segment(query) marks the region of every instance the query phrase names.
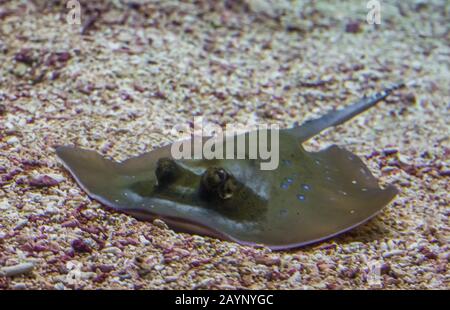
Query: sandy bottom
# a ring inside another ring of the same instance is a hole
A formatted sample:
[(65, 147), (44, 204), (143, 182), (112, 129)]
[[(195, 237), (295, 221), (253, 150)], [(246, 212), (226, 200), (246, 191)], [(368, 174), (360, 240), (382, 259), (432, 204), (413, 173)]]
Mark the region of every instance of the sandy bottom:
[[(21, 1), (1, 1), (0, 18), (0, 268), (31, 262), (35, 268), (21, 270), (17, 276), (0, 276), (0, 287), (6, 289), (37, 288), (45, 289), (140, 288), (286, 289), (415, 288), (449, 289), (449, 118), (450, 89), (449, 58), (448, 1), (392, 1), (381, 6), (381, 25), (375, 26), (366, 23), (367, 6), (356, 0), (334, 7), (323, 1), (298, 1), (291, 7), (284, 1), (228, 1), (182, 1), (137, 1), (129, 6), (99, 1), (82, 1), (81, 26), (67, 24), (65, 5), (50, 7), (51, 1), (34, 1), (26, 5)], [(359, 155), (383, 184), (394, 183), (401, 193), (374, 220), (339, 237), (311, 246), (291, 251), (273, 252), (268, 249), (247, 247), (211, 238), (173, 232), (162, 222), (141, 222), (129, 216), (111, 211), (87, 197), (55, 157), (54, 146), (70, 144), (96, 150), (117, 160), (124, 160), (176, 139), (169, 130), (175, 125), (190, 122), (194, 116), (203, 115), (205, 119), (222, 125), (232, 122), (275, 122), (286, 127), (356, 100), (363, 95), (378, 91), (402, 79), (411, 85), (349, 123), (327, 131), (307, 144), (313, 151), (335, 143)]]

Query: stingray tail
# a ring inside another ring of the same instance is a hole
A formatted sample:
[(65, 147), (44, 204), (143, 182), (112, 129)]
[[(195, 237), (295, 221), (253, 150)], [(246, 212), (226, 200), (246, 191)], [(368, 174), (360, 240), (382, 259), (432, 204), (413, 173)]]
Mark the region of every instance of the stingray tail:
[(364, 96), (361, 100), (342, 109), (338, 110), (333, 110), (318, 119), (309, 120), (300, 126), (292, 129), (293, 133), (301, 139), (301, 141), (305, 141), (318, 134), (327, 128), (339, 125), (351, 119), (357, 115), (372, 107), (387, 97), (394, 91), (405, 86), (405, 82), (400, 82), (377, 93), (369, 97)]

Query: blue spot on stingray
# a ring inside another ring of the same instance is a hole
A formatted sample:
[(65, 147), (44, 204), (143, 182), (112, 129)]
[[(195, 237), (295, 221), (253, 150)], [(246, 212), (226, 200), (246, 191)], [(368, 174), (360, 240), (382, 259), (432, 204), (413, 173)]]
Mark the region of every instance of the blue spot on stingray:
[(298, 194), (297, 197), (298, 200), (303, 201), (305, 200), (305, 196), (301, 194)]
[(279, 186), (283, 189), (288, 189), (291, 184), (293, 183), (293, 179), (291, 178), (286, 178), (282, 184)]
[(302, 189), (306, 191), (309, 191), (310, 190), (310, 186), (307, 184), (302, 184)]
[(285, 183), (282, 183), (280, 186), (281, 188), (286, 190), (287, 189), (289, 188), (289, 184)]

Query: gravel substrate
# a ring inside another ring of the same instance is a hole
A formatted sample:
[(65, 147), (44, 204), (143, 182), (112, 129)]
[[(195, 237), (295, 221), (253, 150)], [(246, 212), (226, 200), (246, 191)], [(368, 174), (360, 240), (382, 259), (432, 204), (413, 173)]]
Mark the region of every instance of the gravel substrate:
[[(283, 1), (253, 0), (203, 1), (82, 1), (82, 25), (67, 25), (65, 1), (0, 1), (0, 289), (111, 289), (212, 288), (287, 289), (416, 288), (449, 289), (450, 230), (449, 225), (449, 146), (450, 98), (448, 1), (382, 1), (380, 26), (366, 24), (366, 2), (355, 0), (334, 6), (332, 1)], [(161, 221), (141, 222), (129, 216), (109, 210), (87, 197), (55, 157), (54, 146), (70, 144), (96, 150), (118, 161), (137, 155), (175, 139), (170, 130), (174, 125), (189, 122), (195, 114), (222, 125), (232, 122), (276, 122), (282, 126), (289, 126), (353, 101), (402, 79), (411, 85), (347, 124), (325, 132), (308, 143), (307, 148), (315, 150), (334, 144), (343, 146), (361, 157), (382, 184), (394, 183), (401, 193), (374, 220), (339, 237), (311, 246), (291, 251), (272, 252), (266, 248), (252, 248), (211, 238), (173, 232)]]

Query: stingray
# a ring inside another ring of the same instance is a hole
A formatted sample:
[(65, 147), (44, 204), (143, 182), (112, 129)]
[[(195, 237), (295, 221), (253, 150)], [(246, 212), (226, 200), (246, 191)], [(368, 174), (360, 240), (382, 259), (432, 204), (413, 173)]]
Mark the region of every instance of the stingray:
[[(375, 178), (359, 157), (335, 144), (317, 152), (307, 152), (301, 144), (329, 127), (339, 125), (368, 109), (384, 99), (404, 84), (398, 84), (369, 97), (365, 96), (356, 102), (338, 110), (333, 110), (321, 117), (287, 129), (279, 129), (279, 166), (273, 170), (262, 170), (259, 165), (264, 159), (173, 159), (170, 144), (133, 158), (118, 162), (107, 159), (96, 152), (71, 146), (61, 146), (56, 148), (57, 155), (76, 181), (91, 198), (107, 206), (144, 220), (161, 219), (176, 231), (210, 236), (247, 245), (263, 245), (275, 250), (294, 248), (321, 241), (345, 232), (371, 219), (396, 196), (397, 190), (391, 184), (382, 189)], [(237, 136), (227, 137), (236, 143)], [(251, 132), (242, 133), (248, 137)]]

